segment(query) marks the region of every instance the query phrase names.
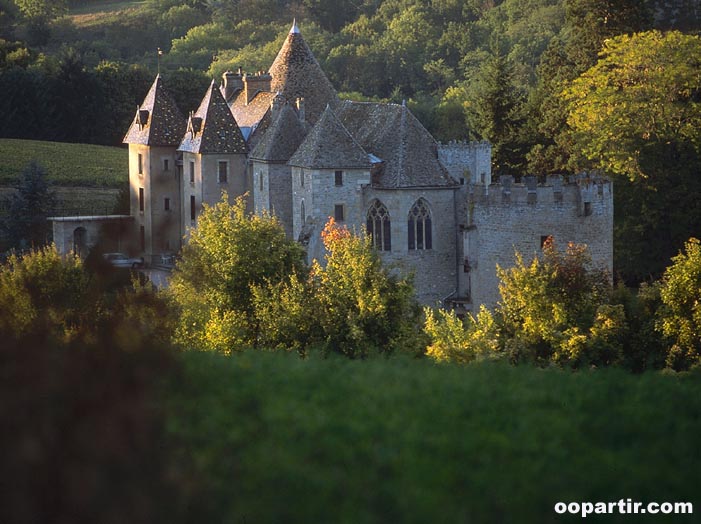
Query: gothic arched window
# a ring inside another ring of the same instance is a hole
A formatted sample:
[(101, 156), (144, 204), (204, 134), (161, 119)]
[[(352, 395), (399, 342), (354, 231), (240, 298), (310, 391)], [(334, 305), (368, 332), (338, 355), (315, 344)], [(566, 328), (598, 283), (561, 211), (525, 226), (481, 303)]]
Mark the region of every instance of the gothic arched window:
[(427, 203), (422, 197), (414, 204), (409, 213), (408, 222), (408, 250), (424, 250), (432, 248), (432, 233), (431, 214)]
[(366, 224), (368, 233), (372, 239), (374, 247), (381, 251), (391, 251), (391, 230), (390, 217), (386, 206), (378, 200), (374, 200), (368, 211)]

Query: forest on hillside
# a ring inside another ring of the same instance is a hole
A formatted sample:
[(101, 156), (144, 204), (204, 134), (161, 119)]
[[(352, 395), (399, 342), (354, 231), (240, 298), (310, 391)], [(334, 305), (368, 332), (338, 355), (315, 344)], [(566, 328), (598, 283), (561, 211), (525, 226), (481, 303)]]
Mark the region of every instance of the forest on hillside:
[(438, 140), (486, 139), (494, 146), (494, 175), (570, 173), (596, 168), (616, 177), (615, 271), (630, 285), (657, 277), (690, 236), (698, 235), (701, 217), (698, 201), (701, 133), (699, 129), (701, 4), (696, 0), (301, 0), (149, 0), (134, 2), (87, 0), (0, 0), (0, 115), (0, 137), (118, 145), (158, 67), (183, 112), (195, 109), (208, 82), (229, 69), (262, 70), (272, 62), (295, 16), (310, 47), (343, 98), (405, 101)]

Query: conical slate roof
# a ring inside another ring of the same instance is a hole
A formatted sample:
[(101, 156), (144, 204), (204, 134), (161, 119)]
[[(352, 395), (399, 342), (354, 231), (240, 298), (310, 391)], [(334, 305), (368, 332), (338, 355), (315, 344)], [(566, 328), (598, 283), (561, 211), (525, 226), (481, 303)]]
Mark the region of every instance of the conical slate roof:
[(159, 73), (142, 103), (137, 109), (136, 115), (123, 141), (124, 143), (154, 146), (178, 146), (186, 127), (186, 121), (173, 99), (164, 87), (162, 79)]
[(345, 101), (338, 107), (338, 118), (366, 151), (384, 161), (384, 166), (374, 183), (379, 187), (390, 188), (431, 187), (449, 187), (457, 184), (438, 159), (438, 146), (433, 137), (404, 105), (379, 103)]
[(288, 162), (290, 165), (314, 169), (369, 169), (371, 165), (369, 156), (351, 135), (335, 115), (328, 105), (321, 117), (309, 133), (298, 149)]
[(280, 110), (277, 117), (250, 155), (251, 158), (271, 162), (287, 162), (299, 147), (307, 134), (307, 130), (302, 122), (300, 121), (296, 112), (288, 103), (285, 103)]
[(187, 123), (187, 128), (178, 150), (194, 153), (212, 153), (247, 154), (247, 146), (241, 131), (224, 98), (217, 86), (212, 82), (196, 112), (191, 114)]
[(271, 91), (281, 93), (287, 100), (292, 101), (299, 97), (303, 97), (305, 101), (305, 118), (309, 123), (314, 124), (328, 104), (335, 107), (339, 103), (336, 92), (300, 33), (295, 22), (292, 27), (282, 47), (270, 68), (270, 73), (272, 77), (271, 86)]

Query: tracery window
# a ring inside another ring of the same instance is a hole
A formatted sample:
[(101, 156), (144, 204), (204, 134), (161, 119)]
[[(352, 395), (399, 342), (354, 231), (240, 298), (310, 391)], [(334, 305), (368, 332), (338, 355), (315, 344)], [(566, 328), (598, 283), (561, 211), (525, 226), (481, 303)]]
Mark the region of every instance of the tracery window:
[(408, 222), (408, 250), (424, 250), (432, 248), (432, 226), (430, 210), (426, 201), (422, 197), (414, 204), (409, 213)]
[(385, 205), (378, 200), (374, 200), (368, 211), (366, 225), (368, 233), (372, 239), (373, 244), (375, 248), (381, 251), (391, 251), (391, 229), (390, 216)]

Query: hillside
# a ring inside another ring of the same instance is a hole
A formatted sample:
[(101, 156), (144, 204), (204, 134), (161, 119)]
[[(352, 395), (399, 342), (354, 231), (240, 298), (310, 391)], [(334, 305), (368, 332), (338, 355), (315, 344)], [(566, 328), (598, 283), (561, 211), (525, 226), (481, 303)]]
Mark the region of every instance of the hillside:
[(128, 181), (128, 151), (122, 148), (93, 145), (10, 139), (0, 139), (0, 154), (5, 160), (0, 165), (0, 186), (12, 186), (19, 175), (31, 160), (35, 160), (47, 170), (51, 182), (56, 186), (73, 187), (89, 187), (118, 189)]

